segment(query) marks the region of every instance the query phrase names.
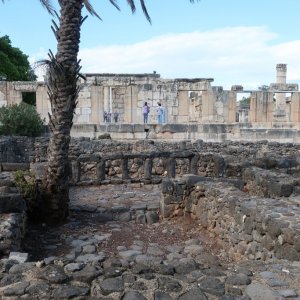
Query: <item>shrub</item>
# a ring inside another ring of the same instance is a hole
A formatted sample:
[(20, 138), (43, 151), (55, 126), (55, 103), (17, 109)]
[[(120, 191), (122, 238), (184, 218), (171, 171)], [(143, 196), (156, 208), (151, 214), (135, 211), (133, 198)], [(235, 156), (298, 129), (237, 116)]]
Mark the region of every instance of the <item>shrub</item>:
[(14, 179), (15, 184), (20, 191), (25, 200), (25, 201), (27, 205), (27, 211), (29, 218), (31, 221), (35, 221), (39, 220), (40, 200), (39, 202), (38, 192), (38, 188), (36, 180), (34, 175), (27, 171), (16, 171), (14, 174)]
[(111, 139), (111, 138), (110, 134), (106, 133), (103, 134), (98, 136), (98, 139)]
[(43, 121), (40, 116), (37, 112), (34, 106), (29, 105), (25, 103), (19, 104), (12, 104), (14, 105), (0, 107), (0, 134), (5, 135), (11, 135), (30, 136), (32, 137), (41, 135), (43, 128)]

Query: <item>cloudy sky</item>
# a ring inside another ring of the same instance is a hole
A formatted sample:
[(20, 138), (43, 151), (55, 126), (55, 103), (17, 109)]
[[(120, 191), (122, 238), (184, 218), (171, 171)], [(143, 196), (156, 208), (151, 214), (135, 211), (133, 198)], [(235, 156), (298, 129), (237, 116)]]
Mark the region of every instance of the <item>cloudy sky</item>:
[[(154, 70), (164, 78), (214, 78), (214, 85), (221, 85), (227, 88), (235, 84), (240, 84), (247, 88), (252, 89), (275, 81), (276, 63), (288, 63), (287, 81), (293, 83), (300, 83), (300, 0), (203, 0), (190, 4), (188, 0), (145, 0), (152, 20), (151, 26), (144, 17), (136, 0), (137, 10), (133, 17), (125, 0), (119, 0), (121, 12), (117, 11), (108, 1), (90, 0), (104, 21), (89, 16), (82, 28), (80, 56), (84, 73), (152, 73)], [(46, 57), (48, 49), (55, 51), (56, 44), (50, 27), (52, 18), (41, 6), (38, 0), (6, 0), (4, 5), (0, 1), (0, 36), (9, 35), (14, 46), (18, 47), (29, 56), (32, 62)]]

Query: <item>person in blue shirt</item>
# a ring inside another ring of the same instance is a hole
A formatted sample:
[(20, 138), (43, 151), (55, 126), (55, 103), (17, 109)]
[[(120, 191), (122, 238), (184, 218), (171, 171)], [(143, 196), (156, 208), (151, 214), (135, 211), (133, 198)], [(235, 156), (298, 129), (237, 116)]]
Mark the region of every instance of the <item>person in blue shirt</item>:
[(157, 113), (158, 119), (158, 123), (161, 124), (162, 124), (163, 120), (164, 110), (160, 103), (158, 103)]

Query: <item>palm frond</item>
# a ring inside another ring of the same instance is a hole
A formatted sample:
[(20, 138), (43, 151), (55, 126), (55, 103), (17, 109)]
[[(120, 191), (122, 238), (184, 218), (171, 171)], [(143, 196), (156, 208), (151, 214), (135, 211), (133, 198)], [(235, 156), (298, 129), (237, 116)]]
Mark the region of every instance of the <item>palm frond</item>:
[(102, 20), (98, 14), (96, 12), (93, 7), (90, 3), (89, 0), (83, 0), (84, 5), (88, 11), (92, 16), (95, 16), (101, 20)]
[(54, 15), (54, 8), (52, 4), (52, 1), (50, 0), (40, 0), (41, 3), (48, 12), (52, 15)]
[(149, 22), (151, 25), (151, 19), (148, 13), (146, 6), (144, 2), (144, 0), (140, 0), (141, 6), (144, 14), (146, 18)]
[[(146, 18), (149, 22), (151, 25), (151, 19), (148, 13), (144, 0), (140, 0), (140, 5), (141, 3), (142, 10)], [(134, 0), (127, 0), (127, 2), (131, 9), (132, 13), (135, 13), (136, 9), (135, 3)]]
[(136, 10), (136, 9), (135, 5), (134, 0), (127, 0), (127, 2), (131, 9), (131, 10), (133, 14)]
[(109, 0), (109, 1), (116, 9), (120, 10), (120, 8), (118, 4), (117, 5), (117, 0)]

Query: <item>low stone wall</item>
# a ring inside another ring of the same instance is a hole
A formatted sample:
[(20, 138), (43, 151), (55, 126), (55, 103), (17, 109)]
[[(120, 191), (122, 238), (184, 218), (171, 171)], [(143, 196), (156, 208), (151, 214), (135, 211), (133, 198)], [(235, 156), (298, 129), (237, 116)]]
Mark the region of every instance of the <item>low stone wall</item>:
[(87, 155), (81, 155), (77, 160), (72, 162), (72, 167), (73, 183), (94, 184), (101, 184), (129, 182), (138, 182), (151, 183), (155, 184), (160, 183), (162, 178), (167, 177), (173, 178), (182, 176), (189, 173), (202, 175), (208, 177), (218, 177), (224, 174), (225, 166), (224, 160), (220, 155), (209, 153), (200, 154), (196, 152), (188, 151), (160, 151), (162, 152), (128, 153), (118, 153), (107, 155), (103, 154)]
[(160, 207), (163, 218), (170, 218), (184, 215), (192, 219), (206, 229), (212, 234), (230, 247), (229, 255), (233, 258), (238, 258), (241, 256), (245, 256), (251, 259), (264, 259), (271, 257), (284, 258), (290, 260), (300, 260), (300, 227), (299, 223), (300, 207), (300, 197), (281, 198), (277, 199), (265, 198), (252, 196), (242, 191), (243, 184), (236, 181), (235, 186), (229, 181), (225, 179), (219, 180), (193, 176), (187, 176), (180, 180), (165, 179), (162, 184), (162, 195)]
[(239, 140), (250, 141), (258, 141), (265, 140), (286, 143), (290, 142), (295, 143), (300, 143), (300, 130), (297, 128), (298, 124), (295, 124), (295, 128), (290, 128), (288, 124), (275, 128), (270, 128), (270, 124), (251, 124), (245, 123), (223, 124), (213, 123), (203, 124), (193, 123), (191, 124), (165, 124), (161, 125), (157, 124), (111, 124), (103, 125), (89, 124), (75, 125), (72, 127), (71, 136), (76, 138), (83, 137), (96, 138), (108, 133), (113, 139), (124, 140), (135, 140), (148, 138), (155, 140), (173, 140), (173, 141), (202, 139), (206, 142), (223, 142), (227, 140), (235, 141)]
[[(187, 150), (202, 153), (213, 153), (221, 155), (225, 157), (231, 157), (230, 163), (247, 161), (256, 159), (258, 164), (261, 159), (262, 163), (266, 163), (266, 156), (271, 156), (272, 163), (277, 160), (279, 165), (281, 164), (280, 160), (286, 160), (286, 156), (294, 156), (294, 160), (298, 160), (298, 154), (300, 150), (300, 144), (289, 143), (285, 144), (263, 140), (258, 142), (232, 141), (227, 140), (221, 143), (215, 142), (204, 142), (202, 139), (194, 140), (168, 141), (145, 139), (131, 141), (104, 139), (91, 139), (87, 138), (71, 138), (69, 153), (70, 160), (77, 160), (80, 155), (92, 155), (101, 153), (108, 154), (121, 153), (119, 152), (130, 153), (136, 153), (169, 151), (170, 152)], [(13, 163), (22, 163), (45, 162), (47, 158), (48, 137), (29, 138), (25, 137), (12, 137), (0, 136), (0, 162)]]

